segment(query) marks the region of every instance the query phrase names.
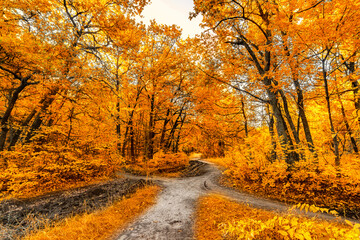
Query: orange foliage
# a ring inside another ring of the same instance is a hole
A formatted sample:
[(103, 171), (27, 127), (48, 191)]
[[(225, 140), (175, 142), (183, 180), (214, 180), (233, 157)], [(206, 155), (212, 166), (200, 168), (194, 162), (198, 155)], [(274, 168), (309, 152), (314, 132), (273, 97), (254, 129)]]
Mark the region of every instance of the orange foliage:
[(49, 226), (44, 229), (31, 233), (23, 238), (27, 240), (60, 240), (69, 239), (88, 240), (92, 239), (96, 240), (103, 239), (109, 239), (109, 237), (118, 232), (119, 229), (123, 229), (127, 224), (142, 213), (146, 209), (153, 204), (156, 196), (160, 189), (158, 186), (149, 186), (138, 190), (128, 198), (123, 199), (111, 206), (93, 213), (88, 213), (68, 218), (58, 223), (53, 226)]
[(333, 165), (321, 160), (319, 165), (315, 165), (310, 162), (302, 161), (295, 163), (290, 169), (285, 162), (280, 161), (276, 161), (272, 163), (261, 158), (261, 154), (254, 155), (249, 159), (245, 158), (244, 153), (239, 152), (229, 155), (227, 158), (214, 160), (227, 169), (224, 173), (228, 184), (245, 191), (258, 194), (275, 199), (290, 203), (307, 203), (336, 210), (342, 214), (359, 218), (360, 208), (360, 179), (358, 174), (360, 163), (360, 158), (355, 155), (347, 155), (343, 157), (343, 163), (338, 171)]
[(245, 205), (233, 202), (219, 196), (212, 195), (201, 198), (197, 208), (196, 231), (196, 239), (202, 240), (213, 239), (268, 239), (282, 240), (299, 239), (305, 240), (314, 239), (358, 239), (360, 235), (359, 225), (353, 226), (346, 226), (335, 223), (322, 221), (317, 221), (313, 219), (301, 218), (291, 215), (277, 216), (272, 212), (259, 209), (255, 209)]
[(1, 152), (1, 158), (7, 162), (8, 167), (1, 172), (0, 177), (0, 189), (2, 197), (29, 197), (39, 195), (50, 191), (61, 190), (94, 182), (111, 178), (119, 168), (123, 162), (122, 158), (116, 152), (104, 145), (83, 143), (79, 143), (74, 146), (61, 146), (62, 134), (52, 128), (51, 132), (46, 132), (35, 136), (31, 145), (25, 145), (16, 149), (18, 151), (5, 151)]
[(175, 177), (180, 175), (182, 170), (189, 164), (189, 157), (184, 153), (164, 153), (163, 151), (159, 151), (154, 155), (153, 159), (148, 160), (145, 158), (141, 158), (137, 159), (136, 163), (127, 165), (127, 168), (131, 171), (135, 172), (142, 175), (158, 175), (171, 177)]

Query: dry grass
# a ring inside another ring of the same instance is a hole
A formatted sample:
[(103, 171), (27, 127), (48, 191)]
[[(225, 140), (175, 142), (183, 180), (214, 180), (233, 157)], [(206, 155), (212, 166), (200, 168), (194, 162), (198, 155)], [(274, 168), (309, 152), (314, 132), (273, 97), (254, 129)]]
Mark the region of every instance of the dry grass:
[(75, 239), (80, 240), (89, 240), (93, 239), (95, 240), (108, 239), (115, 233), (122, 228), (155, 202), (155, 198), (160, 189), (158, 186), (149, 186), (138, 190), (129, 198), (123, 199), (111, 206), (107, 208), (93, 213), (89, 213), (68, 218), (58, 223), (53, 226), (49, 226), (37, 232), (31, 233), (24, 238), (26, 240), (71, 240)]
[(212, 195), (201, 198), (197, 208), (196, 230), (195, 228), (196, 239), (201, 240), (236, 239), (273, 239), (277, 240), (294, 239), (344, 239), (359, 239), (360, 233), (359, 226), (352, 227), (347, 225), (341, 225), (337, 223), (322, 221), (316, 221), (312, 219), (295, 217), (291, 215), (277, 216), (272, 212), (259, 209), (255, 209), (248, 206), (230, 201), (220, 196), (215, 195)]

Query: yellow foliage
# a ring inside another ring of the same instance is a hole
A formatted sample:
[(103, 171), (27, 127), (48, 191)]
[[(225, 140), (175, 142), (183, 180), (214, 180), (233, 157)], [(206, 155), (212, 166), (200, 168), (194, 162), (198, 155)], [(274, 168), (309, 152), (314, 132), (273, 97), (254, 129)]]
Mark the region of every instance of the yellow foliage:
[(249, 159), (244, 158), (244, 153), (239, 151), (228, 155), (222, 159), (211, 160), (226, 168), (224, 174), (227, 180), (226, 183), (234, 187), (245, 191), (262, 195), (271, 198), (290, 203), (305, 203), (334, 210), (342, 214), (346, 213), (352, 215), (358, 214), (360, 207), (360, 180), (358, 172), (360, 170), (359, 157), (355, 155), (348, 155), (343, 157), (341, 167), (337, 169), (332, 165), (325, 161), (326, 157), (320, 159), (319, 165), (315, 165), (309, 161), (301, 161), (294, 164), (290, 170), (285, 162), (279, 161), (272, 162), (264, 161), (263, 157), (256, 155)]
[(24, 239), (27, 240), (57, 240), (71, 239), (86, 240), (95, 239), (93, 240), (107, 239), (112, 235), (116, 233), (116, 231), (124, 227), (129, 222), (144, 211), (148, 207), (153, 204), (157, 193), (159, 192), (160, 188), (156, 186), (149, 186), (142, 189), (140, 189), (129, 198), (123, 199), (111, 206), (107, 208), (93, 213), (89, 213), (68, 218), (59, 223), (55, 224), (55, 226), (49, 226), (42, 230), (27, 235)]
[[(113, 176), (122, 162), (122, 158), (115, 152), (105, 146), (103, 147), (90, 143), (92, 147), (79, 143), (75, 146), (61, 146), (61, 141), (57, 141), (51, 139), (55, 132), (45, 134), (46, 138), (43, 144), (35, 144), (39, 142), (36, 140), (34, 144), (26, 145), (17, 148), (16, 151), (4, 151), (0, 153), (0, 157), (7, 162), (7, 167), (2, 170), (0, 174), (0, 197), (30, 197), (57, 190), (62, 190), (107, 179)], [(42, 138), (42, 135), (37, 135), (38, 138)]]
[(200, 240), (205, 239), (277, 239), (281, 240), (296, 239), (306, 240), (315, 239), (359, 239), (360, 235), (359, 225), (352, 226), (323, 221), (317, 221), (313, 219), (302, 218), (290, 215), (277, 216), (272, 212), (252, 208), (248, 206), (230, 201), (220, 196), (213, 195), (204, 197), (200, 200), (197, 211), (196, 228), (196, 238)]
[(182, 152), (178, 153), (164, 153), (162, 150), (154, 154), (153, 159), (148, 160), (144, 158), (139, 158), (136, 163), (128, 166), (128, 168), (132, 171), (139, 173), (143, 175), (159, 175), (171, 177), (175, 177), (179, 175), (184, 168), (189, 164), (189, 158), (186, 154)]

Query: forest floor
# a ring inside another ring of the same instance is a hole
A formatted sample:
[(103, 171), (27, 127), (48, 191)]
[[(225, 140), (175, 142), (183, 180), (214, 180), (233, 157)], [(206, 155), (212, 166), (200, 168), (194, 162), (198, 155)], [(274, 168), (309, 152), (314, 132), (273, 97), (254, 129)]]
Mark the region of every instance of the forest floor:
[(107, 182), (94, 184), (69, 190), (55, 192), (32, 198), (22, 199), (10, 199), (0, 202), (0, 240), (10, 240), (22, 236), (31, 231), (73, 215), (89, 212), (108, 206), (120, 198), (135, 192), (139, 187), (143, 187), (146, 183), (146, 180), (124, 179), (115, 179)]
[[(146, 178), (162, 186), (163, 190), (158, 197), (156, 204), (151, 207), (147, 212), (133, 223), (125, 230), (114, 236), (114, 240), (150, 239), (161, 240), (170, 239), (174, 240), (187, 239), (193, 239), (194, 233), (194, 215), (196, 208), (196, 203), (199, 197), (207, 194), (214, 193), (222, 195), (236, 202), (248, 204), (253, 207), (274, 211), (280, 214), (292, 213), (307, 217), (315, 217), (325, 220), (329, 220), (344, 221), (345, 219), (339, 218), (328, 214), (307, 212), (298, 209), (294, 209), (293, 206), (241, 192), (235, 190), (221, 185), (221, 172), (215, 165), (196, 159), (197, 164), (193, 164), (200, 170), (196, 176), (173, 179), (165, 178)], [(123, 176), (129, 179), (144, 179), (144, 177), (123, 174)], [(346, 219), (352, 222), (358, 223), (356, 220)]]
[[(119, 178), (111, 181), (66, 191), (58, 192), (30, 199), (11, 199), (0, 202), (0, 239), (11, 239), (15, 236), (22, 235), (39, 226), (74, 215), (95, 210), (110, 205), (116, 200), (133, 192), (138, 188), (150, 183), (162, 186), (162, 191), (157, 198), (157, 202), (140, 217), (132, 223), (124, 230), (114, 235), (113, 240), (142, 239), (154, 239), (158, 240), (167, 239), (193, 239), (194, 233), (194, 225), (196, 205), (198, 198), (206, 194), (215, 193), (225, 196), (234, 201), (247, 204), (254, 207), (286, 214), (293, 206), (271, 200), (240, 192), (221, 185), (221, 171), (214, 165), (199, 159), (193, 159), (180, 178), (170, 178), (137, 176), (125, 173), (119, 173)], [(310, 217), (316, 217), (326, 220), (344, 220), (328, 214), (307, 212), (293, 209), (292, 212)], [(346, 219), (355, 222), (356, 220)]]

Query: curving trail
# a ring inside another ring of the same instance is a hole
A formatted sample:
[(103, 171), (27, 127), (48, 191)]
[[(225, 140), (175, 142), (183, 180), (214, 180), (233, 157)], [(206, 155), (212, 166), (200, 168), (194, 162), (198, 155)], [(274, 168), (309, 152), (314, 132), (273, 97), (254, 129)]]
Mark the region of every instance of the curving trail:
[[(148, 210), (143, 216), (138, 219), (127, 228), (112, 239), (117, 240), (182, 240), (193, 239), (194, 214), (196, 202), (200, 196), (210, 193), (217, 193), (237, 202), (248, 204), (254, 207), (283, 213), (288, 212), (291, 206), (282, 203), (240, 192), (222, 186), (217, 182), (222, 172), (212, 164), (198, 159), (196, 160), (204, 162), (205, 174), (195, 177), (171, 179), (164, 178), (146, 178), (164, 187), (157, 199), (157, 203)], [(316, 217), (326, 220), (338, 220), (342, 221), (345, 219), (338, 219), (331, 215), (320, 213), (315, 213), (296, 210), (292, 210), (294, 213), (310, 217)], [(123, 174), (124, 177), (134, 179), (147, 179), (142, 177), (125, 174)], [(358, 223), (356, 220), (347, 219), (347, 220)]]

